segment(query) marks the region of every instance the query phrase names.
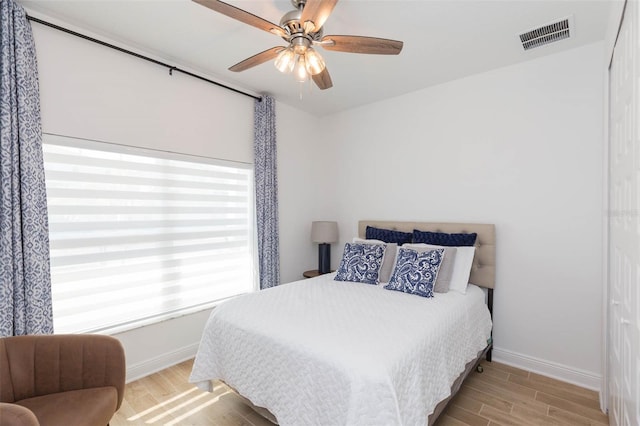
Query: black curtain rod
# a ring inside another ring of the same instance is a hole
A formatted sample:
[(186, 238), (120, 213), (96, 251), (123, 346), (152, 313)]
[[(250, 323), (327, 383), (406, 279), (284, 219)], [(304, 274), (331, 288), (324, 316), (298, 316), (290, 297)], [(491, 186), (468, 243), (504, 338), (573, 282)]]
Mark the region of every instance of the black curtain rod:
[(232, 91), (252, 98), (261, 102), (262, 98), (242, 91), (215, 81), (208, 79), (190, 72), (157, 60), (111, 44), (88, 36), (71, 30), (46, 21), (27, 15), (27, 19), (55, 29), (110, 48), (156, 64), (168, 68), (171, 75), (173, 71), (180, 72), (187, 75)]

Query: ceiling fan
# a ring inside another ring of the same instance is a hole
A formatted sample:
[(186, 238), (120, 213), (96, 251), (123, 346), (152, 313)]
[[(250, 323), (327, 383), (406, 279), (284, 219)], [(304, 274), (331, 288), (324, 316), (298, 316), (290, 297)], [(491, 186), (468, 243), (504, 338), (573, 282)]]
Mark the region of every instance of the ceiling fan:
[(346, 35), (323, 35), (323, 25), (333, 10), (338, 0), (290, 0), (295, 9), (283, 15), (278, 25), (224, 2), (216, 0), (192, 0), (197, 3), (244, 23), (279, 36), (287, 42), (289, 46), (279, 46), (268, 49), (244, 60), (230, 67), (229, 71), (240, 72), (274, 59), (276, 68), (284, 73), (292, 72), (298, 82), (305, 82), (310, 76), (321, 90), (329, 89), (333, 84), (322, 57), (312, 46), (321, 46), (327, 50), (354, 53), (396, 55), (402, 51), (403, 42), (381, 38)]

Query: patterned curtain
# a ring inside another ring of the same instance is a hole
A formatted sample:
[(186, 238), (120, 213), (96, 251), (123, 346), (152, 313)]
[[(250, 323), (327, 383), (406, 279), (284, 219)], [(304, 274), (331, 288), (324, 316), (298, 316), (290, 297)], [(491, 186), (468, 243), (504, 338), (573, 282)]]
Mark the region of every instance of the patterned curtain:
[(254, 110), (254, 156), (255, 178), (259, 272), (261, 290), (278, 285), (280, 281), (279, 260), (278, 205), (277, 157), (276, 146), (276, 127), (275, 102), (273, 98), (264, 95), (261, 101), (256, 100)]
[(0, 0), (0, 236), (0, 336), (53, 333), (47, 211), (42, 146), (42, 139), (37, 68), (35, 46), (31, 29), (23, 8), (12, 0)]

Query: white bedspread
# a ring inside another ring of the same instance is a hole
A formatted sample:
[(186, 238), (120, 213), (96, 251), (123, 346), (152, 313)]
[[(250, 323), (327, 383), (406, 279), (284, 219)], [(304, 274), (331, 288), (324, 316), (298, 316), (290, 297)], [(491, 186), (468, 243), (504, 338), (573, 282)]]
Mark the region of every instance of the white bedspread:
[(242, 296), (221, 304), (212, 313), (205, 328), (190, 379), (203, 389), (210, 390), (211, 380), (222, 379), (255, 404), (270, 409), (282, 426), (336, 425), (425, 425), (438, 402), (449, 396), (451, 384), (464, 368), (487, 343), (491, 328), (490, 318), (481, 288), (470, 285), (466, 295), (456, 293), (436, 294), (432, 299), (386, 290), (379, 286), (356, 283), (336, 282), (330, 274)]

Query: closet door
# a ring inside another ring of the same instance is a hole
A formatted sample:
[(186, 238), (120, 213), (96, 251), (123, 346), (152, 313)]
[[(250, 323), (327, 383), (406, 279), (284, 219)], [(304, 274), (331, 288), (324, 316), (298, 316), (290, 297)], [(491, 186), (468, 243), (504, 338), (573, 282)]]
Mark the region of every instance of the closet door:
[(609, 180), (610, 211), (609, 218), (609, 294), (610, 300), (608, 333), (609, 355), (609, 407), (610, 425), (636, 426), (640, 424), (640, 355), (639, 351), (640, 331), (640, 292), (638, 288), (640, 284), (640, 162), (639, 115), (640, 65), (639, 10), (637, 1), (629, 0), (626, 4), (624, 16), (614, 51), (609, 76), (610, 95)]

